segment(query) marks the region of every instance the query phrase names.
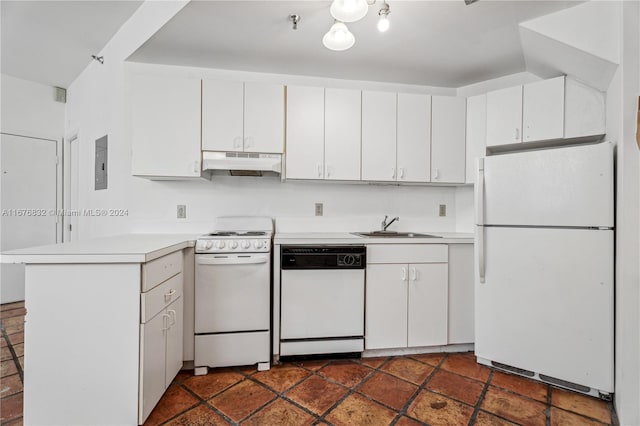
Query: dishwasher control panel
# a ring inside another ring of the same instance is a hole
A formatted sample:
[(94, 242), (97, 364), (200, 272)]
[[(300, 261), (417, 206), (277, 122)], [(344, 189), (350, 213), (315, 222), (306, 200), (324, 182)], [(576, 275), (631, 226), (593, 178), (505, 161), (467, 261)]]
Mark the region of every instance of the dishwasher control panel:
[(366, 269), (366, 246), (281, 246), (281, 269)]

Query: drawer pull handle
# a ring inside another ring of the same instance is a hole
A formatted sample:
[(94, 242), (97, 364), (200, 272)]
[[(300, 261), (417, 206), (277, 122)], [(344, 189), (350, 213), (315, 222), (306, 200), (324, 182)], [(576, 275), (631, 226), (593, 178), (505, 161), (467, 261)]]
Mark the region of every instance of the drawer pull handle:
[(163, 321), (164, 325), (163, 330), (164, 331), (168, 330), (171, 326), (171, 324), (169, 324), (167, 320), (170, 320), (170, 315), (166, 314), (163, 314)]
[(169, 328), (170, 328), (176, 324), (176, 311), (174, 310), (168, 310), (169, 317), (171, 322), (170, 321)]
[(170, 289), (170, 291), (164, 295), (165, 301), (165, 302), (171, 300), (172, 296), (176, 294), (176, 290), (174, 289)]

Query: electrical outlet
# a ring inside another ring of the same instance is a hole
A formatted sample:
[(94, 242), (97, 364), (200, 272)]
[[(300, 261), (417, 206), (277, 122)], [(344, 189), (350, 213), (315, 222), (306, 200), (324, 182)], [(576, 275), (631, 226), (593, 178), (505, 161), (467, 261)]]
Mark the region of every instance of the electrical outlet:
[(315, 203), (315, 216), (323, 216), (323, 203)]
[(177, 217), (178, 219), (182, 219), (186, 218), (186, 205), (177, 205)]
[(440, 204), (439, 207), (439, 216), (443, 217), (446, 216), (446, 204)]

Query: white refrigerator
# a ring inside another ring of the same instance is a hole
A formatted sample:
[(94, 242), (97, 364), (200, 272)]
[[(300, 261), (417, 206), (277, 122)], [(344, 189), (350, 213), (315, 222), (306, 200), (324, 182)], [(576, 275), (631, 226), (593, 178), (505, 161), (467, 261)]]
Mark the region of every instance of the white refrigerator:
[(563, 387), (606, 398), (614, 391), (614, 179), (613, 146), (609, 141), (603, 143), (497, 155), (479, 159), (475, 198), (477, 274), (475, 288), (475, 351), (478, 362), (507, 370)]

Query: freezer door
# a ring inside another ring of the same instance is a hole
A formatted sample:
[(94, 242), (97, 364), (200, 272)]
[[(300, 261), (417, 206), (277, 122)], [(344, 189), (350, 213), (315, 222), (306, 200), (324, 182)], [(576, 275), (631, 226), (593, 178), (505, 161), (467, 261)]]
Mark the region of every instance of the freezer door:
[(505, 228), (480, 228), (480, 232), (485, 232), (486, 277), (484, 283), (476, 282), (476, 311), (475, 353), (479, 357), (609, 392), (613, 392), (614, 313), (613, 230)]
[(491, 225), (547, 226), (596, 227), (613, 227), (614, 222), (613, 201), (613, 145), (608, 142), (600, 144), (524, 152), (492, 156), (484, 158), (484, 176), (479, 176), (478, 182), (484, 181), (484, 185), (477, 190), (477, 208), (483, 208), (484, 223), (476, 223)]

